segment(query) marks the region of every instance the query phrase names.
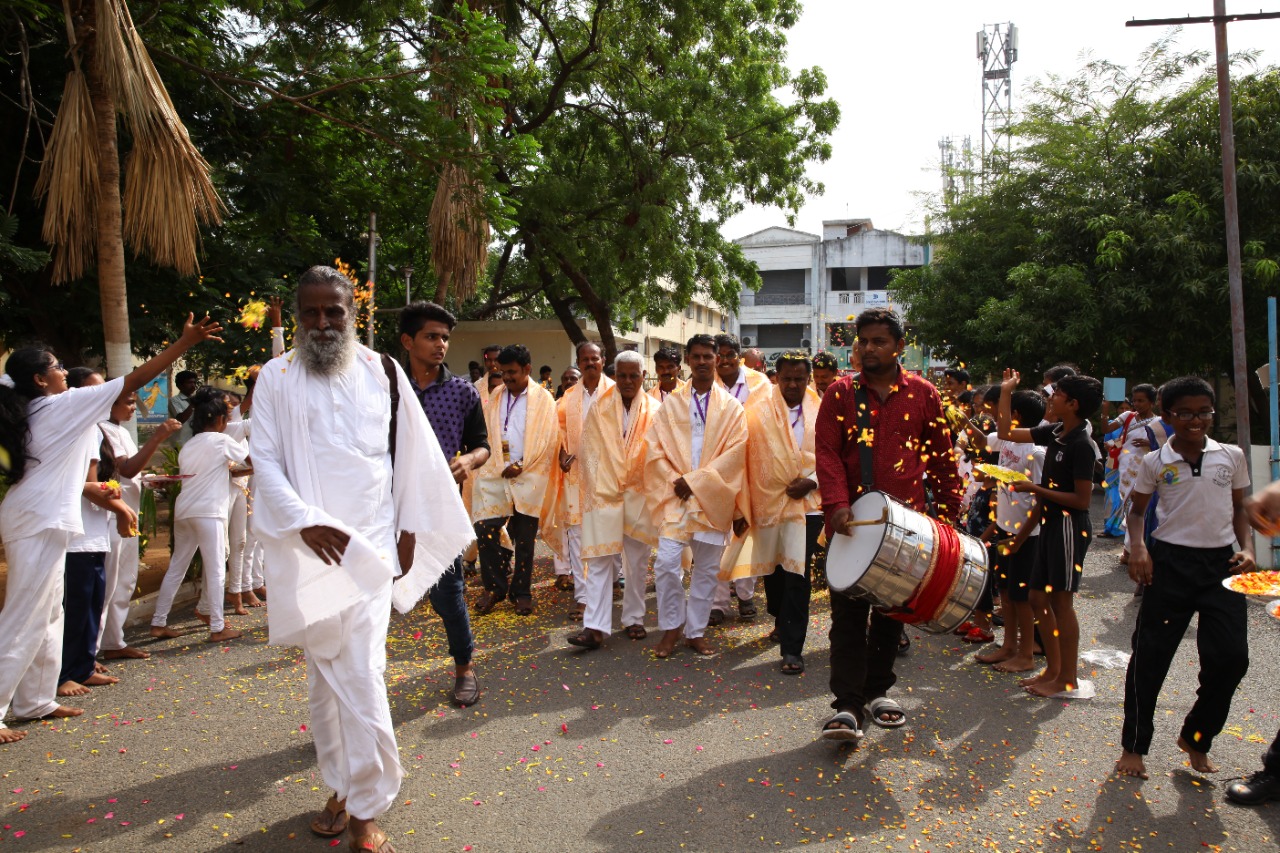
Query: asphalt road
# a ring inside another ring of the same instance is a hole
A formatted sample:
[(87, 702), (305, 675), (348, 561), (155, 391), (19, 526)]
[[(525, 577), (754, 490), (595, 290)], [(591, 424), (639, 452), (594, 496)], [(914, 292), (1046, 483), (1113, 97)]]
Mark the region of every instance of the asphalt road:
[[(616, 634), (602, 650), (585, 654), (568, 646), (570, 594), (553, 592), (545, 563), (536, 574), (538, 610), (532, 618), (517, 618), (507, 605), (476, 621), (483, 700), (464, 712), (447, 703), (453, 675), (439, 621), (427, 607), (391, 623), (389, 684), (406, 777), (397, 806), (381, 821), (400, 851), (732, 851), (799, 848), (804, 845), (899, 851), (1276, 850), (1280, 803), (1249, 810), (1224, 802), (1225, 783), (1253, 771), (1280, 723), (1277, 659), (1280, 624), (1250, 605), (1251, 666), (1213, 753), (1222, 770), (1210, 778), (1192, 772), (1173, 743), (1197, 685), (1193, 627), (1166, 683), (1146, 782), (1116, 779), (1124, 669), (1088, 668), (1099, 695), (1087, 703), (1032, 699), (1018, 689), (1016, 679), (975, 663), (966, 643), (913, 631), (914, 647), (899, 663), (896, 694), (909, 713), (908, 726), (894, 730), (873, 729), (856, 750), (814, 739), (828, 714), (827, 594), (815, 595), (805, 676), (782, 676), (765, 618), (711, 630), (722, 654), (703, 660), (686, 650), (663, 662), (648, 653), (658, 633), (639, 643)], [(323, 850), (331, 843), (311, 836), (307, 823), (329, 793), (318, 776), (307, 721), (305, 668), (297, 649), (268, 647), (263, 614), (233, 619), (247, 638), (222, 646), (206, 645), (201, 634), (147, 645), (153, 659), (112, 666), (123, 682), (88, 696), (83, 718), (26, 725), (28, 739), (0, 748), (3, 793), (0, 850)], [(1127, 650), (1135, 612), (1131, 584), (1116, 565), (1117, 543), (1100, 539), (1091, 550), (1081, 595), (1082, 651)], [(189, 610), (174, 625), (196, 629)]]

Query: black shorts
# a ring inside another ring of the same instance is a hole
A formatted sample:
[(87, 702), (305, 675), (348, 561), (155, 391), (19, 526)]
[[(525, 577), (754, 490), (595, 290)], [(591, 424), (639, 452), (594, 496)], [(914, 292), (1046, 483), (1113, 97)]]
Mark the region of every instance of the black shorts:
[(1091, 523), (1087, 512), (1067, 512), (1051, 504), (1045, 508), (1038, 538), (1039, 545), (1030, 588), (1047, 592), (1078, 592), (1086, 553), (1092, 537)]
[(997, 553), (994, 566), (997, 591), (1007, 593), (1013, 602), (1028, 602), (1034, 567), (1036, 563), (1039, 544), (1039, 536), (1029, 537), (1015, 554)]

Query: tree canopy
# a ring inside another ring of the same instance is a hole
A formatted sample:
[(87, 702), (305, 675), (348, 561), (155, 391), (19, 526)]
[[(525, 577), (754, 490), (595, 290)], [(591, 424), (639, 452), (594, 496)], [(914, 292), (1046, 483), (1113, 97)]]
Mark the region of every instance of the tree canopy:
[[(1212, 73), (1203, 70), (1204, 53), (1177, 53), (1169, 39), (1150, 47), (1133, 69), (1096, 59), (1068, 79), (1049, 77), (1033, 85), (1022, 120), (1013, 128), (1013, 151), (976, 192), (935, 213), (934, 260), (928, 267), (897, 273), (891, 286), (909, 307), (908, 319), (919, 338), (943, 358), (964, 361), (982, 373), (1012, 366), (1034, 373), (1061, 360), (1076, 362), (1092, 375), (1159, 381), (1183, 373), (1219, 374), (1232, 368), (1217, 103)], [(1280, 251), (1280, 210), (1274, 205), (1280, 173), (1280, 75), (1273, 69), (1253, 71), (1249, 57), (1238, 57), (1233, 88), (1239, 200), (1250, 364), (1262, 363), (1266, 355), (1265, 297), (1277, 294)]]

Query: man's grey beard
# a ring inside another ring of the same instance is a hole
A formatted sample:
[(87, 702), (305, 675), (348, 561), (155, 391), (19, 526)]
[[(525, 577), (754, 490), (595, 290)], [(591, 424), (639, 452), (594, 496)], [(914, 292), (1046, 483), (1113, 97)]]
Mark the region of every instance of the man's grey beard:
[[(329, 376), (344, 372), (354, 359), (356, 340), (354, 328), (348, 327), (341, 331), (331, 330), (326, 333), (316, 330), (303, 330), (301, 335), (295, 337), (299, 357), (307, 369), (323, 375)], [(328, 340), (322, 335), (329, 334)]]

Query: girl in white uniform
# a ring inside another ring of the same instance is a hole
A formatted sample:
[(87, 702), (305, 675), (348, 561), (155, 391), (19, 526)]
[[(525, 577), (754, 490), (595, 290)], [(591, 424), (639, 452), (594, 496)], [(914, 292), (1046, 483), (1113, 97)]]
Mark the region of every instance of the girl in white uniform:
[(225, 433), (231, 410), (226, 392), (207, 387), (199, 390), (192, 398), (192, 436), (179, 453), (180, 473), (192, 476), (185, 481), (173, 507), (174, 527), (174, 551), (160, 589), (151, 630), (152, 637), (165, 638), (181, 636), (182, 632), (167, 627), (167, 619), (177, 592), (198, 549), (202, 557), (203, 575), (203, 598), (209, 609), (210, 643), (239, 638), (241, 633), (226, 626), (221, 605), (226, 576), (227, 522), (232, 500), (232, 474), (239, 476), (250, 472), (243, 464), (248, 458), (247, 447)]
[[(62, 653), (64, 563), (69, 539), (83, 532), (80, 503), (91, 458), (101, 439), (96, 424), (108, 417), (113, 403), (122, 393), (138, 391), (195, 344), (214, 337), (222, 328), (207, 317), (196, 323), (189, 314), (182, 336), (162, 353), (127, 375), (96, 386), (67, 391), (65, 369), (47, 347), (27, 347), (11, 353), (0, 386), (0, 458), (11, 486), (0, 508), (0, 538), (4, 543), (9, 568), (5, 604), (0, 613), (0, 721), (11, 709), (18, 718), (65, 717), (81, 715), (82, 709), (62, 706), (55, 697)], [(0, 743), (17, 742), (27, 734), (0, 725)]]

